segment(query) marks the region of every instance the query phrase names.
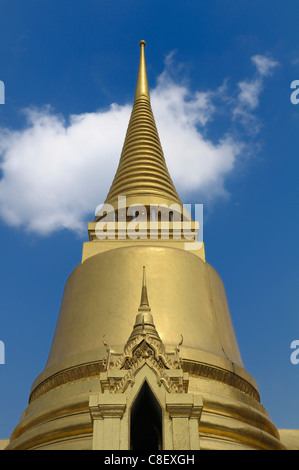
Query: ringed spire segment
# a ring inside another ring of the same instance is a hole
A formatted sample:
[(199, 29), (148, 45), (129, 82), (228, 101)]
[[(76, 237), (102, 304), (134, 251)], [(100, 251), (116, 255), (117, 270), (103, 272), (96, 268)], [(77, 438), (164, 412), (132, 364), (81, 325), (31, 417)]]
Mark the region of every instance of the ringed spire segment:
[(145, 45), (145, 41), (140, 41), (140, 59), (135, 94), (135, 98), (117, 170), (105, 202), (110, 204), (116, 207), (119, 196), (126, 196), (127, 200), (127, 207), (132, 204), (148, 206), (152, 204), (160, 204), (164, 203), (170, 205), (174, 203), (182, 205), (168, 170), (151, 106), (144, 52)]

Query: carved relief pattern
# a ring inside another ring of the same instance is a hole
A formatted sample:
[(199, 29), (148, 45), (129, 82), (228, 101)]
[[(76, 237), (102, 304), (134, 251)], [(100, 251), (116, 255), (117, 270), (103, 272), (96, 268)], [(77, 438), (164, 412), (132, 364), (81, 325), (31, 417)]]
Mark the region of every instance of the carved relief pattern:
[[(122, 370), (127, 372), (124, 376), (111, 379), (106, 382), (102, 381), (102, 387), (113, 393), (123, 393), (127, 387), (135, 382), (135, 375), (145, 363), (153, 370), (157, 377), (157, 381), (159, 385), (163, 384), (168, 391), (174, 393), (183, 393), (187, 391), (188, 384), (183, 379), (183, 375), (181, 372), (181, 363), (178, 354), (178, 350), (172, 353), (166, 353), (163, 343), (152, 338), (146, 334), (139, 336), (126, 345), (122, 356), (114, 352), (108, 351), (107, 362), (107, 370)], [(168, 375), (167, 373), (168, 370), (175, 370), (179, 373)]]

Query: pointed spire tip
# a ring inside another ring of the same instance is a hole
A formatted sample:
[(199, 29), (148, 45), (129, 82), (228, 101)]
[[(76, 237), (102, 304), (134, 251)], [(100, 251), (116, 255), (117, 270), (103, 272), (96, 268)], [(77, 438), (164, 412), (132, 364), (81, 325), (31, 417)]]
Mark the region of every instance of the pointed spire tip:
[(145, 58), (144, 47), (146, 43), (143, 39), (139, 43), (141, 49), (140, 52), (140, 58), (138, 74), (136, 87), (135, 94), (135, 101), (140, 98), (146, 99), (146, 100), (150, 101), (149, 90), (147, 76)]
[(144, 265), (143, 267), (143, 272), (142, 289), (141, 300), (140, 304), (140, 308), (145, 307), (149, 308), (148, 296), (147, 291), (146, 280), (145, 269), (146, 269)]

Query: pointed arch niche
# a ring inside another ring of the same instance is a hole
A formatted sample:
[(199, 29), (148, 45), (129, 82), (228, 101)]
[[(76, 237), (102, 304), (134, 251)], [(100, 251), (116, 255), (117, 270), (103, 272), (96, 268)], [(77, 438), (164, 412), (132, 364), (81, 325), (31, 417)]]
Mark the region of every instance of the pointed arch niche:
[[(93, 425), (93, 450), (195, 450), (200, 448), (198, 427), (203, 404), (201, 395), (190, 394), (183, 391), (175, 392), (167, 387), (167, 380), (160, 376), (145, 360), (133, 377), (129, 374), (129, 380), (125, 380), (128, 375), (128, 371), (120, 370), (108, 370), (102, 373), (100, 378), (102, 389), (101, 393), (91, 395), (89, 404)], [(167, 375), (176, 382), (187, 380), (186, 373), (180, 370), (169, 370)], [(117, 393), (111, 391), (116, 382), (126, 383), (122, 390), (118, 389)], [(151, 416), (147, 415), (150, 410)]]
[(137, 396), (130, 409), (130, 450), (161, 450), (163, 441), (162, 420), (162, 409), (159, 403), (147, 382), (145, 379)]

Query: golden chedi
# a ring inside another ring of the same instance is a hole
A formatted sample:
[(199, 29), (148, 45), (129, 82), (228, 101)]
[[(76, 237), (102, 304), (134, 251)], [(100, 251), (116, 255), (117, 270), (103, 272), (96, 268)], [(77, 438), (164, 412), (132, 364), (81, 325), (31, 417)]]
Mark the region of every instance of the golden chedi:
[(140, 41), (140, 62), (134, 103), (118, 168), (105, 202), (88, 228), (89, 241), (83, 244), (82, 262), (74, 269), (66, 283), (57, 325), (45, 370), (33, 382), (28, 405), (11, 437), (8, 449), (80, 450), (85, 449), (135, 450), (260, 449), (284, 449), (277, 430), (260, 401), (257, 384), (244, 368), (232, 324), (224, 287), (219, 275), (206, 261), (204, 246), (197, 238), (199, 226), (184, 209), (168, 171), (151, 107), (144, 53), (145, 41)]

